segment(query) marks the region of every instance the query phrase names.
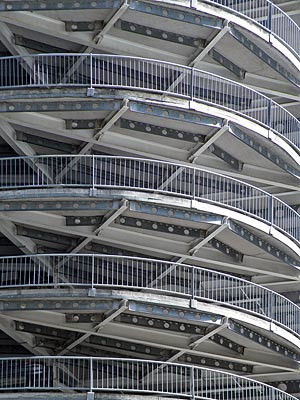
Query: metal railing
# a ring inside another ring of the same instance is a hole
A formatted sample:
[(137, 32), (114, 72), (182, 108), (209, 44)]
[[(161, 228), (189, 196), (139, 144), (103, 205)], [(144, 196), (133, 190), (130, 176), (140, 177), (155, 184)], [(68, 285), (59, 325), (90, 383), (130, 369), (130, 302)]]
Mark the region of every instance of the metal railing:
[(300, 28), (295, 21), (291, 18), (279, 7), (269, 0), (204, 0), (207, 2), (219, 5), (244, 16), (254, 21), (281, 40), (286, 45), (299, 57), (300, 55), (300, 44), (299, 40), (300, 34)]
[(0, 258), (0, 289), (21, 288), (25, 289), (46, 287), (51, 288), (66, 287), (111, 288), (150, 291), (171, 295), (176, 295), (203, 300), (224, 305), (227, 307), (237, 309), (262, 316), (266, 319), (275, 321), (294, 332), (300, 335), (300, 308), (285, 297), (271, 290), (245, 280), (227, 274), (189, 265), (152, 259), (123, 256), (90, 254), (50, 254), (48, 255), (14, 256)]
[[(299, 42), (300, 28), (296, 22), (292, 19), (279, 7), (270, 0), (201, 0), (207, 3), (214, 4), (250, 19), (254, 22), (258, 24), (263, 28), (274, 35), (286, 45), (298, 56), (300, 55), (300, 46)], [(9, 1), (2, 11), (20, 10), (24, 10), (24, 3), (17, 1)], [(26, 10), (42, 10), (46, 8), (42, 3), (29, 1), (26, 5)], [(115, 4), (110, 7), (115, 8), (121, 7), (120, 6), (117, 1)], [(192, 6), (194, 2), (190, 1), (190, 6)]]
[(46, 54), (36, 55), (0, 58), (0, 88), (45, 87), (82, 86), (94, 88), (122, 88), (155, 92), (160, 94), (167, 93), (203, 102), (214, 106), (223, 108), (257, 122), (281, 135), (300, 149), (300, 121), (284, 108), (272, 100), (258, 92), (243, 85), (216, 75), (193, 68), (165, 62), (134, 57), (84, 54)]
[(297, 400), (295, 397), (276, 388), (251, 379), (232, 374), (210, 369), (182, 364), (132, 359), (100, 358), (92, 357), (48, 357), (0, 358), (0, 391), (7, 392), (13, 390), (29, 390), (33, 391), (44, 390), (50, 391), (71, 390), (90, 392), (114, 392), (138, 394), (158, 394), (164, 397), (172, 396), (182, 398), (220, 400), (255, 400), (259, 399), (276, 400)]
[(54, 155), (49, 156), (35, 156), (0, 159), (0, 189), (27, 188), (42, 188), (66, 186), (111, 189), (126, 189), (155, 192), (186, 197), (224, 206), (252, 216), (280, 229), (294, 239), (300, 241), (300, 215), (285, 203), (268, 193), (256, 187), (238, 180), (219, 174), (210, 172), (200, 168), (174, 163), (146, 159), (108, 156), (84, 155)]

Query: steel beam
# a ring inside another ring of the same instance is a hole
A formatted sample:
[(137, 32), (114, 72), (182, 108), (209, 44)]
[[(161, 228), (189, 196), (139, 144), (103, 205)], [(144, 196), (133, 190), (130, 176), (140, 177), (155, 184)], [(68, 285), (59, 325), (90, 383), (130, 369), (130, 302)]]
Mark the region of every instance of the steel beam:
[(35, 337), (31, 334), (27, 332), (23, 332), (16, 329), (16, 325), (13, 320), (9, 320), (0, 316), (0, 330), (6, 333), (10, 337), (17, 343), (22, 346), (34, 355), (38, 356), (49, 355), (47, 349), (39, 347), (37, 344)]
[[(93, 231), (93, 235), (97, 236), (96, 237), (101, 235), (104, 229), (106, 228), (128, 208), (128, 202), (125, 200), (123, 200), (120, 205), (119, 209), (113, 211), (109, 211), (103, 219), (102, 222), (98, 228)], [(77, 253), (93, 240), (93, 236), (89, 236), (84, 239), (72, 249), (69, 251), (72, 253)]]
[(164, 29), (159, 29), (148, 26), (142, 25), (136, 23), (120, 20), (115, 24), (115, 27), (121, 30), (138, 34), (148, 37), (156, 39), (175, 43), (187, 46), (203, 48), (205, 43), (204, 39), (197, 38), (176, 33), (168, 31)]
[[(236, 356), (231, 356), (220, 354), (213, 354), (216, 359), (240, 363), (245, 367), (244, 372), (247, 372), (247, 367), (245, 363), (250, 366), (258, 366), (270, 368), (276, 371), (283, 371), (295, 373), (299, 373), (299, 370), (295, 363), (283, 365), (284, 364), (278, 365), (271, 361), (263, 360), (265, 361), (258, 361), (250, 357), (250, 353), (245, 357), (237, 359)], [(32, 323), (57, 329), (62, 329), (84, 333), (90, 333), (90, 331), (75, 324), (69, 325), (67, 326), (63, 324), (55, 322), (54, 318), (40, 319), (36, 319), (38, 312), (34, 314), (35, 320), (31, 314), (31, 318), (28, 318), (28, 314), (23, 311), (21, 312), (9, 314), (5, 313), (4, 317), (8, 319), (32, 324)], [(147, 346), (151, 346), (164, 349), (178, 352), (185, 349), (185, 347), (177, 346), (170, 344), (162, 344), (154, 342), (150, 342), (143, 339), (136, 339), (138, 338), (126, 338), (131, 342)], [(118, 340), (124, 340), (124, 337), (116, 332), (113, 334), (102, 332), (93, 332), (92, 335)], [(196, 356), (211, 357), (212, 354), (205, 351), (197, 351), (189, 349), (187, 353)]]
[(200, 148), (196, 150), (191, 152), (188, 158), (188, 161), (195, 162), (196, 162), (200, 155), (206, 150), (214, 143), (225, 133), (229, 130), (230, 127), (229, 127), (228, 123), (225, 123), (217, 132), (213, 134), (209, 137), (207, 137), (205, 142)]
[(293, 166), (287, 162), (281, 157), (271, 150), (270, 146), (265, 146), (260, 143), (254, 139), (253, 135), (250, 136), (233, 124), (230, 124), (229, 129), (230, 133), (235, 137), (255, 151), (265, 158), (273, 163), (283, 170), (295, 177), (298, 178), (300, 177), (300, 169)]
[(209, 53), (209, 54), (213, 59), (233, 73), (240, 79), (245, 79), (246, 73), (246, 72), (247, 71), (235, 64), (222, 54), (221, 54), (213, 48)]
[(145, 133), (151, 135), (156, 135), (167, 138), (176, 139), (182, 141), (186, 141), (194, 143), (204, 143), (205, 135), (179, 130), (172, 129), (167, 127), (149, 124), (143, 122), (125, 119), (121, 117), (119, 127), (125, 129)]
[[(211, 330), (203, 336), (197, 339), (198, 340), (194, 340), (188, 345), (190, 346), (192, 350), (196, 350), (199, 344), (207, 340), (212, 336), (220, 332), (228, 327), (228, 320), (226, 319), (222, 325), (215, 328)], [(172, 362), (176, 360), (183, 355), (187, 353), (188, 349), (183, 349), (175, 354), (166, 361), (168, 362)]]
[(137, 0), (130, 0), (130, 9), (143, 13), (166, 18), (183, 22), (196, 25), (214, 29), (221, 29), (222, 27), (223, 19), (206, 15), (202, 15), (197, 13), (192, 12), (183, 10), (182, 9), (178, 10), (172, 7), (157, 5), (154, 3), (149, 3), (145, 1)]
[[(118, 316), (128, 309), (128, 305), (126, 300), (123, 300), (120, 304), (118, 309), (114, 311), (109, 313), (104, 319), (103, 321), (98, 324), (94, 327), (93, 326), (93, 331), (97, 332), (99, 333), (103, 327), (112, 321)], [(92, 335), (92, 332), (83, 335), (79, 338), (72, 342), (72, 343), (68, 344), (66, 348), (58, 353), (59, 356), (65, 355), (67, 353), (85, 340)]]
[(94, 39), (97, 45), (100, 45), (104, 37), (114, 25), (122, 16), (128, 10), (129, 6), (128, 1), (124, 0), (122, 4), (114, 14), (108, 19), (104, 21), (104, 25), (101, 31)]
[(28, 0), (10, 1), (0, 1), (0, 12), (9, 11), (37, 11), (58, 10), (56, 11), (65, 10), (86, 10), (91, 9), (95, 10), (102, 9), (112, 9), (120, 7), (122, 1), (116, 0), (99, 0), (92, 2), (89, 0), (81, 0), (75, 3), (76, 4), (74, 7), (74, 0), (64, 0), (60, 1), (54, 0), (49, 0), (42, 2), (39, 0)]
[[(201, 248), (211, 240), (215, 238), (217, 235), (223, 231), (228, 228), (228, 218), (225, 218), (222, 223), (222, 225), (211, 231), (204, 239), (199, 241), (197, 244), (193, 245), (189, 251), (189, 255), (190, 254), (193, 256), (197, 254), (200, 249)], [(185, 257), (188, 258), (188, 255)]]
[(225, 20), (223, 23), (223, 28), (216, 34), (214, 34), (214, 37), (210, 40), (208, 42), (204, 48), (199, 51), (196, 52), (191, 58), (188, 65), (192, 67), (197, 67), (198, 65), (203, 59), (226, 34), (230, 31), (230, 27), (229, 26), (228, 21)]
[(261, 60), (271, 68), (277, 72), (286, 79), (293, 84), (300, 87), (300, 79), (292, 74), (284, 67), (278, 62), (270, 56), (260, 47), (255, 43), (249, 39), (245, 35), (235, 28), (231, 26), (230, 30), (230, 34), (239, 42)]

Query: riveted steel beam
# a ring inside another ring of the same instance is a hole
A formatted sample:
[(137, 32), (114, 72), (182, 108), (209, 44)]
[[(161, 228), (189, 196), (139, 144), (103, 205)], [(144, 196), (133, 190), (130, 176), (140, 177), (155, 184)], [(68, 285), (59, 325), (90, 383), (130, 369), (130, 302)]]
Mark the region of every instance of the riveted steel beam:
[(196, 143), (204, 143), (205, 135), (179, 130), (169, 128), (132, 120), (121, 118), (119, 125), (122, 128), (135, 131), (146, 133), (150, 135), (156, 135), (168, 138), (191, 142)]
[[(127, 340), (117, 339), (113, 339), (105, 336), (101, 337), (91, 335), (88, 340), (80, 345), (76, 346), (76, 354), (89, 351), (100, 356), (103, 350), (112, 352), (113, 353), (123, 352), (134, 355), (139, 353), (149, 357), (168, 359), (171, 355), (170, 350), (166, 350), (158, 347), (150, 346), (132, 342), (129, 338)], [(67, 342), (75, 339), (77, 335), (73, 332), (68, 331), (61, 329), (56, 329), (40, 326), (36, 324), (25, 323), (16, 321), (16, 331), (20, 331), (30, 333), (36, 337), (40, 337), (55, 340), (59, 343), (58, 351), (61, 347), (67, 348), (62, 344), (62, 340), (67, 341)], [(253, 367), (247, 364), (243, 365), (239, 363), (233, 363), (229, 361), (222, 360), (218, 360), (214, 358), (205, 357), (201, 357), (194, 355), (187, 355), (178, 359), (187, 362), (193, 362), (193, 364), (198, 364), (205, 365), (209, 367), (218, 366), (225, 369), (251, 373), (253, 369)]]
[(205, 142), (201, 147), (196, 150), (191, 152), (188, 158), (189, 161), (195, 162), (199, 157), (202, 153), (215, 143), (215, 141), (219, 139), (224, 133), (228, 131), (229, 127), (227, 124), (224, 124), (219, 130), (209, 137), (206, 138)]
[(204, 48), (199, 51), (199, 50), (194, 54), (192, 56), (189, 61), (189, 66), (196, 67), (203, 59), (213, 48), (230, 30), (230, 28), (228, 24), (228, 21), (224, 21), (223, 24), (222, 29), (214, 35), (214, 37), (206, 43)]
[(79, 299), (70, 300), (69, 296), (65, 297), (65, 295), (57, 297), (56, 299), (49, 299), (41, 296), (39, 299), (33, 299), (24, 298), (24, 294), (22, 297), (14, 296), (14, 300), (3, 301), (3, 299), (0, 303), (1, 311), (11, 311), (26, 310), (30, 311), (45, 310), (51, 311), (55, 310), (61, 312), (67, 312), (69, 311), (74, 312), (74, 310), (83, 311), (90, 311), (91, 309), (95, 312), (101, 312), (112, 311), (113, 309), (118, 310), (120, 301), (112, 300), (99, 300), (93, 297), (86, 300), (77, 300)]
[[(140, 313), (144, 315), (158, 316), (163, 317), (167, 319), (170, 318), (176, 320), (183, 320), (192, 322), (197, 323), (209, 323), (221, 325), (223, 317), (220, 315), (200, 312), (189, 310), (184, 311), (177, 308), (171, 307), (167, 307), (156, 305), (149, 305), (148, 303), (136, 302), (130, 302), (128, 308), (129, 312), (134, 313)], [(147, 323), (151, 326), (151, 321)]]
[(193, 365), (200, 365), (204, 366), (208, 368), (217, 368), (234, 371), (238, 372), (247, 373), (251, 374), (253, 370), (253, 367), (249, 365), (245, 364), (243, 365), (239, 363), (232, 362), (228, 362), (223, 360), (215, 359), (210, 359), (206, 357), (198, 357), (200, 356), (186, 354), (178, 358), (178, 361), (181, 362), (191, 363)]
[[(132, 325), (140, 326), (144, 327), (148, 329), (158, 329), (164, 331), (178, 332), (182, 334), (204, 336), (207, 332), (207, 327), (196, 324), (191, 324), (184, 322), (173, 321), (169, 319), (159, 318), (145, 317), (140, 315), (130, 314), (122, 314), (116, 318), (116, 321), (122, 323)], [(244, 347), (216, 333), (214, 335), (210, 336), (210, 340), (217, 344), (233, 351), (239, 354), (243, 354), (244, 350)]]
[(224, 220), (226, 221), (223, 220), (221, 225), (217, 227), (210, 231), (208, 231), (206, 237), (202, 240), (198, 241), (192, 245), (190, 250), (189, 251), (190, 254), (192, 255), (196, 255), (198, 252), (200, 248), (201, 248), (211, 240), (216, 237), (216, 236), (227, 228), (227, 219)]
[(168, 319), (168, 320), (161, 318), (157, 318), (145, 317), (140, 315), (132, 314), (122, 314), (116, 318), (116, 321), (123, 324), (128, 324), (130, 325), (146, 327), (148, 329), (159, 329), (159, 330), (183, 333), (190, 335), (204, 335), (206, 330), (205, 326), (191, 324), (183, 322), (173, 321)]
[(39, 347), (36, 340), (33, 335), (28, 335), (28, 333), (22, 332), (18, 330), (16, 324), (4, 318), (0, 318), (0, 329), (4, 332), (17, 343), (22, 346), (26, 349), (32, 354), (37, 355), (49, 355), (48, 349), (43, 349)]
[[(227, 328), (228, 324), (227, 318), (226, 320), (222, 325), (207, 331), (203, 336), (199, 338), (199, 337), (195, 340), (193, 339), (190, 344), (189, 342), (189, 347), (193, 349), (191, 350), (196, 350), (199, 344), (209, 339), (214, 334), (216, 334)], [(187, 353), (188, 349), (184, 349), (177, 352), (170, 357), (167, 361), (168, 362), (172, 362), (176, 360), (180, 357)]]
[(25, 47), (23, 48), (34, 50), (41, 53), (68, 53), (68, 51), (64, 48), (59, 47), (47, 44), (38, 40), (36, 40), (29, 38), (16, 34), (14, 34), (14, 41), (15, 45)]
[(244, 79), (246, 74), (246, 70), (240, 67), (231, 61), (226, 57), (214, 49), (212, 49), (208, 54), (216, 61), (220, 64), (224, 66), (226, 68), (231, 72), (235, 74), (238, 78), (243, 79)]
[(167, 6), (162, 6), (151, 3), (146, 2), (137, 0), (130, 0), (130, 9), (144, 13), (162, 17), (183, 22), (216, 29), (221, 29), (224, 21), (220, 18), (207, 16), (181, 10), (177, 10), (173, 8)]
[(270, 339), (263, 335), (235, 321), (231, 320), (230, 321), (228, 329), (233, 332), (246, 338), (262, 346), (279, 354), (289, 358), (295, 361), (300, 361), (300, 352), (297, 352), (290, 349), (275, 341)]
[(76, 146), (55, 140), (50, 139), (26, 133), (20, 131), (16, 131), (16, 139), (21, 142), (28, 143), (56, 150), (58, 150), (61, 152), (71, 154), (76, 152)]
[[(227, 355), (227, 356), (218, 354), (213, 356), (217, 359), (224, 360), (235, 362), (241, 362), (243, 366), (245, 363), (252, 366), (257, 365), (275, 368), (275, 370), (278, 369), (282, 371), (297, 372), (296, 366), (287, 366), (279, 365), (269, 362), (256, 361), (248, 357), (247, 359), (237, 359)], [(24, 323), (30, 323), (39, 324), (39, 326), (44, 326), (56, 329), (61, 329), (61, 325), (59, 325), (50, 319), (45, 320), (43, 319), (39, 319), (38, 322), (33, 319), (29, 321), (27, 316), (30, 314), (22, 312), (15, 312), (13, 316), (6, 314), (6, 318)], [(178, 346), (162, 344), (152, 342), (148, 342), (142, 339), (132, 338), (127, 340), (129, 340), (134, 343), (142, 344), (148, 346), (154, 346), (159, 348), (163, 347), (164, 349), (177, 351), (184, 350)], [(124, 338), (117, 334), (117, 330), (115, 335), (101, 332), (93, 332), (93, 335), (96, 336), (106, 337), (119, 340), (123, 340)], [(73, 324), (68, 326), (64, 325), (63, 328), (69, 331), (87, 333), (87, 331), (81, 327)], [(201, 351), (197, 351), (189, 350), (189, 354), (192, 354), (198, 356), (210, 357), (211, 354)], [(169, 308), (165, 308), (165, 315), (169, 314)], [(186, 316), (190, 317), (191, 316), (184, 313), (182, 313)], [(246, 367), (243, 371), (247, 371)], [(134, 302), (135, 307), (137, 302)]]
[(18, 227), (13, 223), (9, 221), (2, 221), (0, 218), (0, 229), (1, 233), (5, 236), (16, 246), (24, 253), (27, 254), (31, 254), (36, 252), (37, 248), (35, 243), (29, 238), (23, 237), (23, 235), (19, 233), (18, 232)]
[(65, 21), (65, 30), (68, 32), (74, 32), (89, 31), (93, 31), (100, 30), (103, 28), (104, 22), (99, 20), (94, 20), (96, 21)]
[[(17, 235), (11, 236), (16, 239), (19, 237), (22, 239), (22, 244), (25, 238), (36, 239), (40, 241), (44, 241), (49, 243), (58, 244), (58, 243), (69, 248), (75, 247), (78, 243), (77, 239), (70, 236), (63, 235), (58, 233), (52, 234), (52, 233), (41, 230), (19, 226), (17, 226), (16, 229)], [(146, 254), (131, 251), (120, 247), (115, 247), (99, 243), (90, 242), (85, 244), (84, 249), (97, 253), (114, 255), (114, 254), (140, 257), (144, 257)], [(36, 245), (33, 241), (29, 241), (34, 245), (32, 252), (47, 253), (53, 252), (53, 248), (45, 248), (41, 246)], [(23, 249), (23, 245), (20, 244), (18, 247)], [(161, 257), (159, 259), (165, 259), (167, 258)]]
[(205, 237), (206, 231), (202, 229), (187, 228), (183, 226), (171, 224), (167, 224), (162, 222), (154, 221), (155, 222), (148, 220), (139, 218), (127, 217), (121, 217), (115, 221), (122, 226), (127, 226), (158, 232), (160, 232), (177, 235), (188, 237), (192, 237), (203, 238)]
[(45, 231), (27, 227), (19, 226), (17, 226), (16, 229), (17, 235), (24, 237), (27, 237), (33, 239), (55, 243), (59, 243), (60, 245), (71, 246), (75, 246), (77, 242), (76, 238), (72, 238), (62, 234), (46, 232)]
[(100, 129), (103, 123), (103, 120), (99, 119), (65, 119), (66, 129)]
[(237, 343), (232, 340), (228, 339), (225, 337), (218, 334), (215, 334), (210, 337), (210, 339), (211, 341), (221, 346), (229, 349), (241, 355), (244, 354), (245, 348), (245, 347)]
[[(100, 236), (105, 228), (106, 228), (120, 215), (125, 211), (126, 211), (128, 207), (128, 203), (127, 200), (122, 200), (119, 207), (117, 210), (111, 210), (101, 219), (101, 223), (100, 224), (93, 232), (94, 235)], [(77, 253), (87, 245), (93, 240), (93, 237), (89, 236), (78, 242), (75, 247), (68, 249), (68, 252), (73, 253)]]
[(77, 112), (84, 111), (112, 111), (117, 110), (120, 108), (122, 101), (105, 101), (101, 100), (93, 101), (47, 101), (47, 99), (36, 101), (30, 101), (32, 102), (24, 101), (13, 101), (5, 102), (2, 98), (0, 105), (0, 112), (40, 112), (63, 111), (73, 111)]
[(91, 355), (103, 356), (103, 351), (107, 352), (108, 351), (114, 354), (124, 354), (134, 356), (140, 354), (148, 358), (160, 359), (164, 359), (170, 354), (170, 350), (166, 350), (162, 348), (135, 343), (133, 343), (129, 340), (119, 340), (106, 337), (101, 338), (99, 337), (93, 336), (89, 338), (88, 342), (83, 343), (82, 346), (76, 346), (76, 353), (81, 352), (85, 355), (89, 351)]
[(232, 26), (230, 29), (230, 34), (239, 42), (249, 50), (257, 57), (265, 63), (271, 68), (277, 72), (286, 79), (293, 84), (299, 87), (300, 85), (300, 79), (290, 73), (287, 69), (274, 59), (265, 52), (262, 48), (257, 45), (238, 30)]
[[(132, 211), (141, 212), (145, 214), (156, 215), (163, 217), (171, 217), (176, 219), (189, 220), (195, 222), (202, 222), (220, 225), (223, 220), (223, 216), (213, 215), (207, 213), (185, 212), (179, 209), (173, 208), (154, 206), (139, 202), (130, 202), (130, 210)], [(231, 220), (228, 220), (228, 228), (235, 233), (272, 255), (290, 265), (296, 266), (300, 263), (298, 261), (277, 248), (246, 229), (235, 222)]]
[(43, 1), (39, 0), (21, 0), (17, 1), (11, 0), (13, 1), (0, 1), (0, 11), (31, 11), (64, 10), (73, 10), (96, 9), (114, 9), (119, 8), (121, 4), (121, 0), (99, 0), (95, 1), (85, 0), (47, 0)]
[(120, 302), (118, 309), (111, 312), (106, 316), (104, 316), (104, 319), (94, 327), (90, 333), (86, 333), (80, 337), (68, 344), (66, 348), (59, 352), (58, 355), (63, 355), (67, 353), (78, 345), (83, 342), (91, 336), (94, 331), (99, 333), (101, 329), (106, 325), (111, 322), (119, 315), (126, 311), (128, 307), (128, 301), (124, 300)]
[(212, 246), (213, 247), (221, 252), (226, 255), (232, 258), (236, 261), (241, 262), (243, 261), (244, 254), (238, 251), (232, 247), (216, 239), (217, 238), (212, 238), (209, 242)]
[(228, 164), (233, 168), (239, 171), (242, 171), (244, 163), (240, 160), (233, 156), (229, 153), (222, 149), (218, 146), (214, 144), (208, 147), (208, 151), (209, 151), (216, 156), (224, 161)]
[(205, 41), (204, 39), (196, 38), (172, 32), (167, 31), (162, 29), (158, 29), (143, 25), (135, 23), (122, 20), (119, 20), (115, 25), (116, 28), (125, 31), (147, 36), (153, 38), (184, 45), (192, 47), (204, 47)]
[(4, 201), (0, 203), (0, 210), (5, 211), (32, 210), (43, 210), (47, 211), (56, 210), (62, 210), (66, 211), (75, 210), (79, 211), (82, 210), (99, 211), (103, 212), (118, 208), (119, 204), (119, 201), (101, 201), (94, 199), (86, 201), (56, 201), (58, 200), (50, 201), (43, 201), (39, 200), (35, 201), (24, 201), (18, 202)]
[(155, 215), (163, 217), (173, 218), (182, 220), (186, 220), (196, 222), (200, 222), (221, 225), (224, 217), (220, 215), (212, 214), (201, 212), (185, 211), (181, 209), (173, 207), (165, 207), (154, 205), (149, 204), (142, 202), (130, 201), (130, 205), (129, 207), (130, 211), (141, 212), (144, 214)]
[(277, 388), (284, 391), (285, 392), (294, 394), (299, 394), (300, 392), (300, 380), (290, 380), (282, 379), (284, 380), (280, 380), (268, 382), (268, 384)]
[(229, 229), (236, 234), (249, 242), (263, 250), (269, 254), (289, 265), (294, 266), (299, 266), (299, 261), (288, 255), (281, 250), (272, 245), (265, 240), (256, 235), (250, 231), (231, 220), (227, 222)]
[(231, 134), (248, 146), (279, 167), (290, 174), (299, 178), (300, 174), (300, 169), (295, 168), (273, 152), (270, 147), (264, 146), (258, 142), (251, 136), (247, 134), (233, 124), (230, 124), (229, 130)]
[(144, 104), (139, 102), (131, 101), (129, 102), (130, 111), (145, 114), (154, 116), (161, 117), (173, 120), (177, 120), (191, 123), (199, 125), (203, 125), (217, 127), (221, 127), (223, 124), (223, 118), (206, 116), (198, 113), (194, 113), (183, 110), (175, 110), (170, 108)]
[(85, 216), (66, 216), (66, 225), (69, 226), (90, 226), (99, 225), (101, 224), (103, 220), (103, 216), (95, 216), (91, 217)]
[(121, 217), (115, 221), (122, 226), (128, 226), (140, 229), (148, 230), (156, 232), (161, 232), (176, 235), (180, 235), (186, 237), (199, 238), (201, 239), (200, 243), (204, 245), (204, 244), (208, 243), (212, 245), (212, 246), (226, 255), (231, 257), (236, 260), (241, 261), (243, 256), (241, 253), (235, 250), (230, 246), (225, 244), (213, 237), (212, 237), (207, 241), (206, 235), (206, 231), (201, 229), (197, 229), (187, 228), (183, 226), (172, 224), (168, 224), (160, 222), (147, 220), (139, 218), (127, 217)]
[(37, 336), (41, 336), (47, 338), (51, 338), (61, 340), (59, 339), (66, 340), (75, 340), (75, 338), (79, 335), (75, 332), (72, 332), (64, 330), (63, 328), (59, 329), (53, 328), (49, 328), (45, 326), (32, 323), (31, 323), (16, 321), (15, 323), (15, 327), (16, 331), (22, 331), (33, 334), (33, 335)]

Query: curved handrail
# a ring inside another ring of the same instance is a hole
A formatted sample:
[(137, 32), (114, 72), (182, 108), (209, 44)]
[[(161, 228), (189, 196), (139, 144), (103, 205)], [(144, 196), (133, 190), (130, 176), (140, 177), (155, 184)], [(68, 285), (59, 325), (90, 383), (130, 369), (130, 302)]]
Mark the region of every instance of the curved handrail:
[(186, 197), (224, 206), (233, 209), (261, 220), (272, 226), (276, 227), (295, 240), (300, 241), (300, 215), (288, 205), (270, 194), (254, 186), (235, 179), (199, 168), (176, 163), (129, 157), (85, 155), (52, 155), (50, 156), (32, 156), (0, 159), (0, 189), (27, 188), (44, 188), (65, 186), (76, 187), (127, 189), (155, 192)]
[(300, 45), (299, 41), (300, 33), (300, 28), (295, 21), (291, 18), (279, 7), (269, 0), (249, 0), (245, 1), (237, 0), (203, 0), (206, 2), (220, 6), (250, 19), (259, 25), (264, 29), (273, 34), (292, 50), (299, 58), (300, 54)]
[(101, 288), (106, 287), (159, 292), (173, 296), (174, 294), (220, 304), (230, 308), (238, 309), (261, 316), (269, 320), (274, 320), (295, 333), (300, 334), (300, 307), (283, 296), (258, 284), (220, 272), (184, 264), (153, 259), (124, 256), (95, 254), (44, 254), (40, 255), (0, 257), (0, 289), (21, 288), (25, 289), (46, 287), (50, 288), (67, 287), (78, 287)]
[[(274, 35), (286, 45), (299, 57), (300, 53), (300, 43), (299, 45), (300, 28), (295, 21), (291, 18), (279, 7), (270, 0), (249, 0), (245, 1), (237, 0), (202, 0), (203, 2), (219, 6), (230, 11), (247, 18), (261, 27)], [(46, 8), (44, 3), (37, 2), (27, 3), (25, 8), (24, 7), (23, 2), (7, 2), (2, 11), (22, 11), (26, 9), (28, 11), (39, 10), (43, 10)], [(194, 7), (194, 3), (191, 1), (188, 7)], [(114, 9), (120, 6), (118, 5), (113, 6)], [(90, 8), (94, 8), (95, 6), (90, 5)], [(64, 9), (64, 4), (61, 8)], [(165, 1), (159, 1), (162, 3)]]
[(272, 100), (260, 93), (243, 85), (219, 76), (193, 68), (161, 61), (135, 57), (88, 54), (71, 54), (44, 54), (24, 56), (0, 57), (0, 88), (45, 87), (83, 86), (93, 88), (124, 88), (132, 90), (140, 90), (181, 96), (228, 110), (254, 121), (281, 135), (300, 150), (300, 122), (284, 108)]
[(37, 391), (42, 389), (50, 391), (70, 390), (96, 392), (102, 392), (111, 391), (124, 393), (159, 394), (165, 397), (173, 396), (182, 398), (226, 400), (229, 398), (233, 400), (258, 398), (277, 400), (297, 400), (295, 397), (267, 384), (234, 374), (201, 367), (183, 364), (135, 359), (130, 359), (87, 357), (60, 357), (43, 356), (39, 357), (13, 357), (0, 359), (0, 391), (23, 390)]

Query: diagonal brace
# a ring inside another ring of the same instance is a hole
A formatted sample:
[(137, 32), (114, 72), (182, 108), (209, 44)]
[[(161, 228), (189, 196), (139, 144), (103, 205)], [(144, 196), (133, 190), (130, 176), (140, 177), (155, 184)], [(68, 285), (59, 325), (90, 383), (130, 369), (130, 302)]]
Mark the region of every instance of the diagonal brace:
[(61, 356), (67, 353), (67, 352), (75, 347), (84, 341), (89, 337), (95, 332), (99, 333), (104, 326), (105, 326), (114, 319), (122, 313), (128, 309), (128, 300), (124, 300), (120, 302), (119, 307), (118, 309), (111, 313), (100, 323), (95, 326), (91, 332), (86, 333), (79, 338), (74, 341), (58, 354), (59, 355)]

